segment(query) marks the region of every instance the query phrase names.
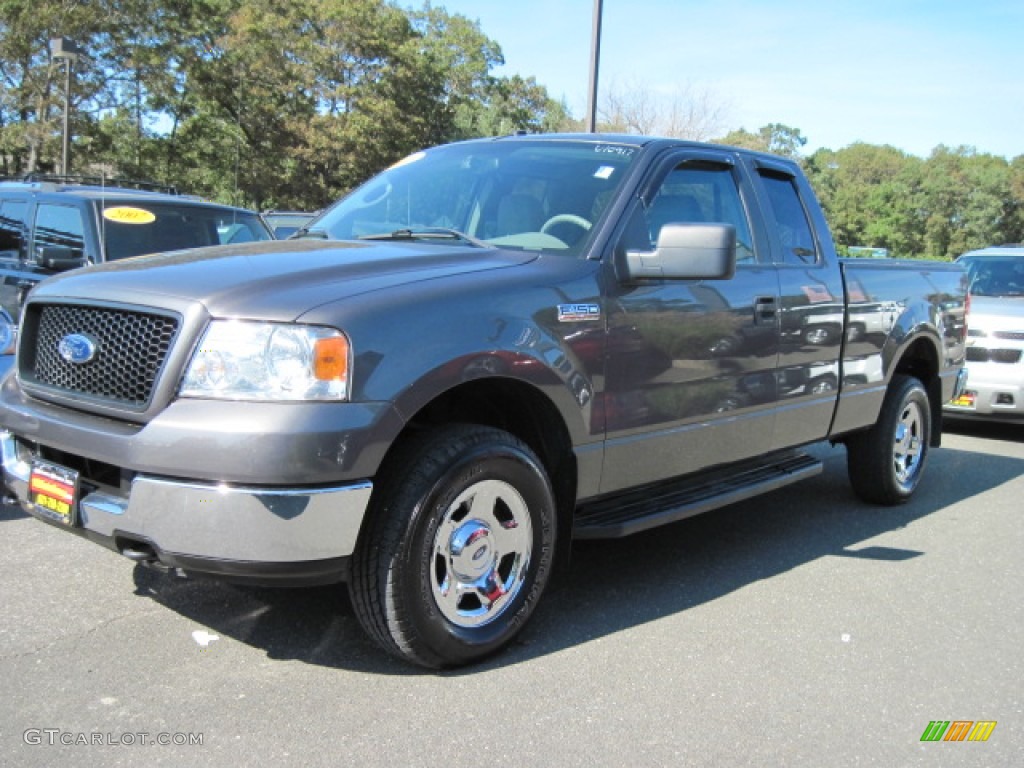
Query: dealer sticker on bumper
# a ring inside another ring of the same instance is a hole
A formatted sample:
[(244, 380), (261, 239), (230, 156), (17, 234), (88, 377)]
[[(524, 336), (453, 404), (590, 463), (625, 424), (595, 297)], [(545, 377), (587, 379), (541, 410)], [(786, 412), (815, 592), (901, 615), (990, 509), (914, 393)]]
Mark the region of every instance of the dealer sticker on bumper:
[(974, 409), (976, 397), (974, 392), (966, 391), (959, 397), (950, 403), (954, 407)]
[(78, 472), (52, 463), (36, 460), (32, 465), (29, 486), (30, 500), (41, 514), (69, 526), (76, 525), (76, 518), (78, 487)]

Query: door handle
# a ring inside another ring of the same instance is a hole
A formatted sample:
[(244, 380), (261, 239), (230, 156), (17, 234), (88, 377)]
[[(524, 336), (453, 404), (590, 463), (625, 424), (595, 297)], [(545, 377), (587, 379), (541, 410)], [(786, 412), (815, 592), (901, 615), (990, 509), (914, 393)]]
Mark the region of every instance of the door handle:
[(754, 318), (755, 324), (759, 324), (774, 323), (777, 311), (777, 299), (773, 296), (759, 296), (754, 298)]

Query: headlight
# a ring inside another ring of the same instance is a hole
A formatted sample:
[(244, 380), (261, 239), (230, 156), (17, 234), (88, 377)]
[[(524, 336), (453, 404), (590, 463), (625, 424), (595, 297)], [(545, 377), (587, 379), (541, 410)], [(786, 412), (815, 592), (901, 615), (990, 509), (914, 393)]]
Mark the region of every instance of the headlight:
[(299, 401), (306, 400), (345, 400), (349, 393), (350, 348), (347, 337), (335, 329), (290, 324), (216, 320), (210, 324), (185, 373), (180, 392), (181, 396), (243, 400)]

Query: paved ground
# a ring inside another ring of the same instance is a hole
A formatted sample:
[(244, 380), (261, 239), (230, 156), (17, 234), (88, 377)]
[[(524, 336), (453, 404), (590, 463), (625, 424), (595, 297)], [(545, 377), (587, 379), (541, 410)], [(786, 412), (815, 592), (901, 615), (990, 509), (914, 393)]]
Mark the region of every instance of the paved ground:
[[(276, 591), (170, 580), (6, 508), (0, 516), (0, 764), (14, 766), (170, 765), (421, 766), (881, 766), (1024, 766), (1024, 427), (953, 432), (931, 457), (926, 484), (911, 504), (895, 509), (866, 508), (847, 489), (843, 449), (821, 448), (827, 472), (803, 485), (624, 541), (578, 544), (571, 570), (553, 586), (518, 644), (489, 663), (456, 673), (427, 674), (384, 658), (362, 635), (341, 589)], [(997, 721), (987, 743), (921, 743), (923, 731), (935, 720)]]

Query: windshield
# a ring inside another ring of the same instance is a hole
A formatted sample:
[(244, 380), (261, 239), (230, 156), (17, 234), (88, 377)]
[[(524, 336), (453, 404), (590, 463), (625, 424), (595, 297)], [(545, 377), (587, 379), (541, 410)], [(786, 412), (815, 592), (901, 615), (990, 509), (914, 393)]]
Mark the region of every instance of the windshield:
[(229, 208), (205, 207), (153, 202), (120, 203), (107, 201), (101, 216), (101, 237), (105, 245), (106, 260), (116, 260), (139, 255), (215, 245), (239, 243), (273, 239), (271, 234), (257, 214)]
[(968, 257), (961, 260), (968, 270), (969, 290), (972, 295), (998, 297), (1024, 297), (1024, 257)]
[(352, 192), (312, 224), (311, 234), (338, 239), (381, 237), (436, 239), (444, 236), (509, 248), (576, 254), (581, 252), (594, 225), (602, 215), (625, 176), (627, 168), (639, 151), (636, 147), (591, 141), (518, 140), (453, 144), (413, 154)]

